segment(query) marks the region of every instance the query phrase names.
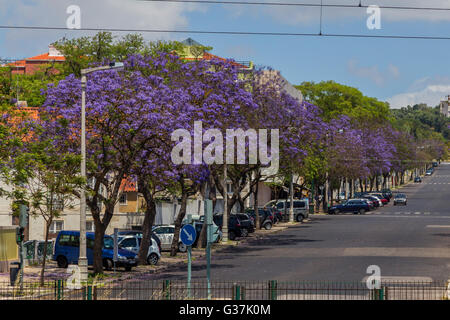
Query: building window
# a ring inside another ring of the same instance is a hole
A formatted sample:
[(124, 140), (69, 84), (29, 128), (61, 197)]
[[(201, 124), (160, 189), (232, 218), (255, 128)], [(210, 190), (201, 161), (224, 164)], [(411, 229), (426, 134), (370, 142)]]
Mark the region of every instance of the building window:
[(122, 193), (119, 200), (119, 204), (122, 205), (127, 205), (127, 195), (126, 193)]
[(229, 194), (233, 194), (234, 192), (234, 188), (232, 184), (233, 183), (227, 183), (227, 193)]
[(58, 233), (60, 231), (64, 230), (64, 221), (53, 221), (51, 225), (50, 224), (49, 232), (52, 233)]
[(86, 221), (86, 232), (94, 232), (95, 230), (95, 226), (93, 221)]

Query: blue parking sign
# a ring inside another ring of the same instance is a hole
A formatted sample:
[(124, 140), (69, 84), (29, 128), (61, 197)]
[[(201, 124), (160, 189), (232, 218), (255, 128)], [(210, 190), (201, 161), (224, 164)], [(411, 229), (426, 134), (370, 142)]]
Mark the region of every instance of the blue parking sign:
[(191, 225), (189, 224), (182, 226), (180, 233), (180, 238), (183, 244), (187, 246), (191, 246), (195, 241), (196, 239), (196, 232), (195, 228)]

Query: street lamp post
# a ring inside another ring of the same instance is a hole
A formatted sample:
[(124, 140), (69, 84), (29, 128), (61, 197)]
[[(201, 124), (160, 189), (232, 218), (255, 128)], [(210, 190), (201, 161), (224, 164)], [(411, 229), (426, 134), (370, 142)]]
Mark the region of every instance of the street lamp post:
[[(115, 69), (123, 68), (123, 63), (115, 63), (114, 62), (106, 66), (84, 69), (81, 70), (82, 103), (81, 110), (81, 177), (86, 179), (86, 108), (86, 96), (87, 78), (87, 74), (97, 71)], [(86, 196), (85, 189), (81, 190), (80, 201), (80, 243), (78, 265), (80, 272), (81, 281), (87, 281), (88, 277), (88, 272), (86, 232)]]

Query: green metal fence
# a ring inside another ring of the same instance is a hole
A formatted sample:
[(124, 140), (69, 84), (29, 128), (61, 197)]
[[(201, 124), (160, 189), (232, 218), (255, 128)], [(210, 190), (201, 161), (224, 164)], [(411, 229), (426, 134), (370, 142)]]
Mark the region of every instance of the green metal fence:
[[(210, 288), (211, 298), (215, 300), (440, 300), (449, 299), (450, 291), (450, 285), (447, 281), (409, 282), (400, 281), (392, 282), (382, 282), (380, 287), (376, 289), (369, 289), (364, 282), (303, 281), (292, 282), (270, 281), (258, 281), (212, 282)], [(56, 280), (45, 283), (42, 287), (37, 283), (24, 283), (22, 289), (18, 286), (11, 286), (7, 283), (0, 283), (0, 300), (18, 299), (23, 300), (183, 300), (188, 299), (187, 281), (173, 280), (143, 281), (134, 280), (86, 285), (79, 289), (71, 289), (64, 280)], [(190, 299), (197, 300), (208, 300), (208, 287), (206, 281), (193, 281), (190, 287)]]

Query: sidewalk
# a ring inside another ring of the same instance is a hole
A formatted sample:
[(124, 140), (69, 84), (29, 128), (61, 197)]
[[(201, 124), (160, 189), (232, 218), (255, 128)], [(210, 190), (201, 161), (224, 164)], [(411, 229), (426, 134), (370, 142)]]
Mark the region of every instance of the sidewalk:
[[(120, 281), (156, 273), (161, 273), (171, 268), (177, 268), (187, 264), (187, 253), (178, 252), (176, 257), (171, 257), (169, 252), (161, 252), (161, 258), (156, 266), (148, 265), (139, 265), (132, 270), (127, 272), (123, 268), (119, 268), (115, 271), (104, 271), (104, 274), (97, 280), (104, 282)], [(256, 231), (245, 238), (238, 238), (238, 240), (232, 241), (231, 240), (224, 244), (220, 243), (213, 243), (211, 250), (211, 254), (224, 250), (232, 246), (244, 245), (249, 241), (263, 238), (268, 235), (280, 232), (292, 226), (297, 226), (303, 224), (296, 222), (292, 223), (286, 222), (276, 223), (270, 230), (261, 229)], [(45, 277), (45, 282), (61, 279), (67, 279), (69, 276), (66, 269), (58, 268), (56, 262), (50, 260), (46, 262)], [(26, 266), (24, 272), (24, 282), (39, 282), (41, 269), (40, 265), (34, 266)], [(206, 253), (204, 248), (200, 249), (192, 248), (192, 262), (204, 257)], [(0, 273), (0, 283), (9, 283), (10, 277), (9, 273)], [(308, 223), (309, 218), (302, 223)], [(92, 268), (89, 268), (89, 272), (92, 272)]]

